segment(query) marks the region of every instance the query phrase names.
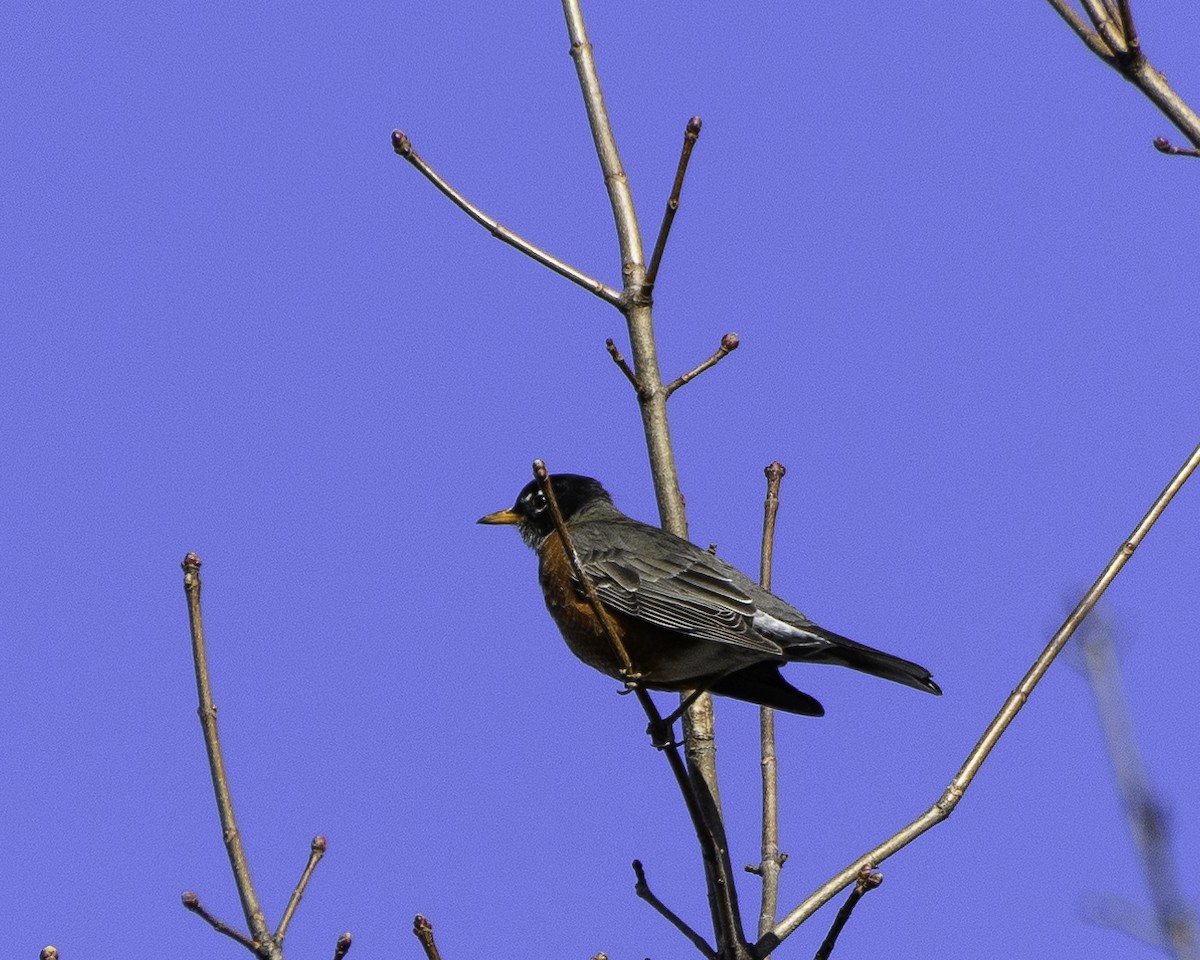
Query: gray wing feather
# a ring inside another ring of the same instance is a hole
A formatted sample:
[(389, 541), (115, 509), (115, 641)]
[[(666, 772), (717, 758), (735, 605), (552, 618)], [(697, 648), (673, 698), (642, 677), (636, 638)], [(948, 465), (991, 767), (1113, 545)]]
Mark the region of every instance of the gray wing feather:
[[(585, 571), (592, 580), (602, 601), (613, 609), (685, 635), (782, 656), (782, 646), (757, 629), (755, 619), (758, 612), (754, 585), (734, 568), (687, 541), (632, 520), (620, 525), (621, 550), (611, 547), (612, 520), (602, 539), (593, 536), (589, 524), (576, 524), (571, 536)], [(672, 549), (663, 550), (665, 537)]]

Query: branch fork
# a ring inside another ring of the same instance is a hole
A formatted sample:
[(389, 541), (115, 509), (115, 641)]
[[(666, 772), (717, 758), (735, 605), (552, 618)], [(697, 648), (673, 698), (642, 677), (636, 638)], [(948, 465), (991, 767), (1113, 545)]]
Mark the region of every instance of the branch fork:
[[(194, 668), (196, 677), (200, 717), (224, 840), (250, 936), (244, 934), (212, 915), (202, 904), (195, 892), (185, 892), (181, 898), (183, 906), (206, 921), (218, 932), (234, 940), (263, 960), (283, 960), (282, 947), (288, 928), (311, 877), (327, 846), (326, 837), (318, 836), (311, 841), (308, 860), (274, 933), (270, 931), (252, 881), (237, 825), (217, 728), (217, 709), (213, 700), (205, 647), (200, 596), (201, 592), (200, 559), (195, 553), (188, 553), (182, 562), (191, 633)], [(350, 935), (345, 933), (338, 943), (345, 939), (345, 950), (349, 949)]]

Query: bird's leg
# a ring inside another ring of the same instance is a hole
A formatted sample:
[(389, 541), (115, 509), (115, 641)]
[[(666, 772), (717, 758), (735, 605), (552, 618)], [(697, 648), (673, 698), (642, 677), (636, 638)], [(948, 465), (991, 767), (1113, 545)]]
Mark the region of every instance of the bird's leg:
[(620, 677), (624, 684), (624, 690), (621, 691), (622, 694), (627, 694), (641, 688), (642, 673), (635, 671), (623, 669), (618, 670)]

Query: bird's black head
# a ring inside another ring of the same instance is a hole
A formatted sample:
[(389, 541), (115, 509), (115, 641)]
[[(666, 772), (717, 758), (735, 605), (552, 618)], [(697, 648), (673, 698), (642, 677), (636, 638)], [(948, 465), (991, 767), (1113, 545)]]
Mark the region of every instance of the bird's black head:
[[(484, 516), (478, 522), (482, 524), (515, 524), (523, 539), (536, 550), (554, 529), (554, 521), (547, 502), (536, 480), (530, 482), (521, 490), (513, 507)], [(587, 507), (600, 503), (612, 507), (611, 497), (598, 481), (589, 477), (572, 474), (555, 474), (550, 477), (552, 491), (565, 521), (569, 522)]]

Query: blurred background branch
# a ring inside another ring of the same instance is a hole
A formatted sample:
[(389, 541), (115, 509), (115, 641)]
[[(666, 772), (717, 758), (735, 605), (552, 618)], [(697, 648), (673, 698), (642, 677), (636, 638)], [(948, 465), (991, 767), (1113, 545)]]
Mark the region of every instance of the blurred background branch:
[(1157, 945), (1178, 960), (1198, 960), (1194, 917), (1183, 898), (1173, 846), (1173, 831), (1169, 810), (1150, 779), (1135, 733), (1116, 654), (1115, 633), (1112, 622), (1094, 613), (1086, 620), (1077, 637), (1083, 670), (1093, 692), (1118, 791), (1144, 872), (1153, 905), (1150, 917), (1134, 905), (1108, 897), (1100, 898), (1088, 912), (1089, 919)]

